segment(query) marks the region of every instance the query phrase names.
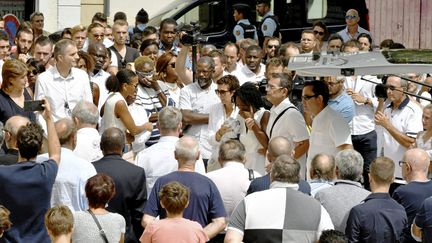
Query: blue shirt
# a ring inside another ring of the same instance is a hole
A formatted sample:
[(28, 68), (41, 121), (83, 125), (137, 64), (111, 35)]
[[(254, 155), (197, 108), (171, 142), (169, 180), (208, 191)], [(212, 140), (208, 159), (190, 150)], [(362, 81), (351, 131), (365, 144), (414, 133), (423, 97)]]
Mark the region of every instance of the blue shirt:
[(389, 242), (400, 242), (403, 230), (407, 224), (407, 217), (404, 208), (393, 199), (392, 199), (388, 193), (372, 193), (360, 204), (352, 208), (349, 215), (345, 232), (349, 242), (362, 242), (366, 243)]
[[(233, 32), (234, 35), (236, 39), (236, 41), (238, 41), (242, 39), (244, 39), (244, 30), (242, 26), (240, 26), (240, 23), (242, 23), (246, 25), (251, 25), (248, 19), (242, 19), (238, 21), (236, 26), (234, 27)], [(254, 39), (257, 40), (258, 40), (258, 36), (257, 33), (256, 28), (257, 27), (253, 26), (255, 30), (254, 35)]]
[(0, 242), (31, 242), (46, 243), (51, 242), (46, 230), (44, 223), (44, 215), (50, 207), (50, 201), (53, 185), (57, 174), (58, 166), (54, 160), (48, 160), (41, 163), (37, 163), (32, 161), (20, 162), (14, 165), (0, 166), (0, 189), (1, 193), (0, 200), (0, 204), (4, 206), (11, 212), (10, 219), (13, 224), (11, 229), (4, 232), (4, 235)]
[(145, 208), (144, 213), (154, 217), (158, 216), (162, 219), (166, 218), (166, 211), (162, 207), (160, 203), (159, 192), (165, 184), (174, 181), (179, 182), (189, 188), (190, 192), (189, 206), (184, 210), (183, 215), (184, 218), (196, 221), (204, 227), (211, 223), (213, 219), (226, 216), (224, 205), (220, 194), (214, 182), (205, 176), (195, 172), (175, 171), (157, 179), (153, 187)]
[(342, 38), (344, 43), (350, 40), (354, 39), (356, 40), (360, 34), (365, 33), (371, 36), (371, 33), (367, 30), (359, 26), (358, 25), (358, 29), (354, 36), (351, 36), (349, 32), (347, 27), (344, 29), (336, 33), (339, 34)]
[(350, 124), (355, 114), (355, 105), (352, 99), (346, 92), (342, 92), (339, 96), (334, 99), (329, 99), (328, 104), (331, 108), (341, 114), (341, 115), (344, 119), (346, 121)]
[(422, 229), (423, 238), (423, 242), (428, 243), (432, 243), (432, 197), (428, 197), (422, 204), (415, 218), (415, 223), (418, 227)]

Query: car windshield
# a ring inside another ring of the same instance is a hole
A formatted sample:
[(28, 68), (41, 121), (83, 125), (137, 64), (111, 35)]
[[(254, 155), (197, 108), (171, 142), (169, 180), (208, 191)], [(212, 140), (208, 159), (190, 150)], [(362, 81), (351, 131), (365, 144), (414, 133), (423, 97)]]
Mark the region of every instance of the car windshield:
[(177, 12), (184, 8), (185, 6), (190, 5), (190, 3), (195, 1), (197, 0), (187, 0), (189, 1), (181, 0), (176, 0), (158, 12), (155, 16), (151, 18), (148, 24), (152, 26), (159, 26), (161, 21), (164, 19), (172, 16)]

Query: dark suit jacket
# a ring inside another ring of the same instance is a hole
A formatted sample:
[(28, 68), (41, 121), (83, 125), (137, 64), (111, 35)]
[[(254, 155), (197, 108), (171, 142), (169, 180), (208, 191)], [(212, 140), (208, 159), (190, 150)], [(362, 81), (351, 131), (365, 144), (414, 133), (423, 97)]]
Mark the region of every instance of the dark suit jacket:
[(101, 159), (92, 163), (98, 173), (104, 173), (110, 176), (115, 181), (116, 193), (113, 199), (108, 204), (107, 210), (120, 214), (126, 219), (126, 225), (125, 242), (140, 242), (138, 241), (143, 231), (141, 221), (147, 197), (145, 172), (144, 169), (122, 159), (120, 155), (113, 154), (109, 155), (106, 155)]
[(0, 165), (12, 165), (17, 163), (18, 159), (18, 150), (11, 149), (7, 149), (5, 152), (5, 153), (0, 154)]
[[(270, 174), (266, 174), (266, 175), (255, 179), (251, 182), (249, 187), (247, 191), (247, 195), (251, 194), (252, 193), (269, 189), (270, 183)], [(298, 191), (300, 191), (308, 195), (311, 195), (311, 190), (310, 186), (308, 182), (302, 179), (300, 179), (299, 183), (299, 187)]]

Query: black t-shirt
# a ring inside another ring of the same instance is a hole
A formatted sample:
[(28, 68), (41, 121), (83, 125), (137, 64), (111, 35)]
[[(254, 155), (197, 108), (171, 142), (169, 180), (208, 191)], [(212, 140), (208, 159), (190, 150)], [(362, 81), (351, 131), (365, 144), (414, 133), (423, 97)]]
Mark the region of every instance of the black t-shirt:
[[(0, 120), (4, 125), (6, 122), (10, 117), (18, 115), (23, 116), (29, 118), (32, 122), (36, 121), (36, 117), (34, 112), (30, 111), (26, 112), (23, 108), (18, 105), (2, 90), (0, 90)], [(28, 100), (32, 100), (32, 98), (27, 91), (28, 90), (24, 90), (24, 96), (26, 101)]]

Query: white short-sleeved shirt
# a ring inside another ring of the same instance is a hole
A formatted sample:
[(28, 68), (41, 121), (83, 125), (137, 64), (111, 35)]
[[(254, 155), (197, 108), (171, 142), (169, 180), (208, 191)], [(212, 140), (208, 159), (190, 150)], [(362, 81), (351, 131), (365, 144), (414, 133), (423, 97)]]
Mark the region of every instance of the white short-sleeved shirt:
[(257, 83), (261, 81), (265, 78), (265, 65), (261, 63), (260, 66), (260, 70), (258, 74), (256, 74), (249, 69), (246, 64), (241, 66), (239, 69), (239, 71), (231, 75), (235, 75), (239, 81), (240, 86), (241, 85), (247, 82), (250, 82)]
[(71, 68), (69, 75), (65, 78), (62, 77), (55, 66), (53, 66), (38, 76), (35, 89), (35, 100), (39, 100), (43, 98), (47, 98), (50, 104), (54, 121), (56, 121), (62, 118), (71, 117), (72, 110), (79, 101), (84, 100), (92, 102), (92, 95), (90, 87), (90, 83), (88, 74), (82, 70), (75, 68)]
[[(233, 31), (234, 37), (235, 35), (236, 41), (238, 41), (244, 39), (244, 30), (242, 26), (240, 25), (241, 23), (247, 25), (251, 25), (248, 19), (242, 19), (238, 21), (236, 26), (234, 27)], [(254, 39), (257, 40), (258, 40), (258, 37), (255, 25), (254, 28), (255, 30), (254, 35)]]
[[(422, 111), (420, 107), (416, 104), (409, 100), (408, 96), (396, 110), (392, 111), (391, 105), (385, 108), (384, 113), (390, 120), (391, 124), (399, 131), (411, 137), (416, 138), (418, 132), (423, 131), (422, 116)], [(402, 178), (401, 167), (397, 164), (402, 158), (407, 148), (399, 144), (390, 134), (385, 128), (380, 129), (383, 140), (383, 154), (393, 160), (395, 164), (395, 178)]]
[[(263, 34), (263, 36), (270, 36), (268, 37), (274, 36), (274, 32), (275, 32), (277, 28), (277, 24), (272, 18), (268, 18), (262, 23), (261, 28), (261, 30)], [(273, 12), (272, 11), (268, 11), (263, 17), (263, 19), (269, 16), (274, 16)], [(277, 35), (276, 37), (278, 37)]]
[[(195, 82), (186, 86), (181, 90), (180, 95), (180, 102), (179, 108), (182, 110), (190, 110), (193, 112), (201, 114), (209, 114), (210, 107), (215, 104), (221, 101), (215, 93), (216, 85), (213, 81), (209, 88), (202, 90), (199, 85)], [(210, 159), (212, 147), (208, 141), (209, 132), (208, 128), (208, 124), (200, 124), (198, 125), (191, 125), (185, 132), (185, 134), (195, 137), (199, 140), (200, 148), (200, 152), (204, 159)]]
[(338, 147), (344, 144), (352, 144), (351, 138), (351, 134), (350, 129), (348, 123), (344, 120), (340, 114), (328, 106), (327, 106), (320, 112), (314, 118), (312, 124), (312, 128), (310, 136), (310, 144), (308, 152), (307, 165), (307, 175), (309, 175), (310, 162), (315, 155), (319, 153), (322, 153), (330, 155), (335, 156), (339, 151)]
[[(135, 161), (135, 165), (142, 167), (145, 171), (146, 176), (146, 180), (147, 192), (151, 192), (155, 182), (158, 178), (174, 171), (177, 171), (178, 167), (178, 161), (174, 158), (175, 145), (179, 138), (174, 136), (161, 136), (157, 143), (143, 150), (137, 154)], [(201, 174), (205, 174), (205, 169), (204, 164), (201, 157), (196, 161), (195, 167), (195, 171)], [(150, 193), (146, 194), (149, 198)]]
[(109, 93), (106, 87), (106, 81), (110, 76), (111, 75), (103, 70), (100, 70), (97, 74), (91, 75), (90, 80), (91, 81), (97, 84), (99, 88), (99, 95), (98, 108), (100, 112), (101, 108), (105, 102), (108, 97)]

